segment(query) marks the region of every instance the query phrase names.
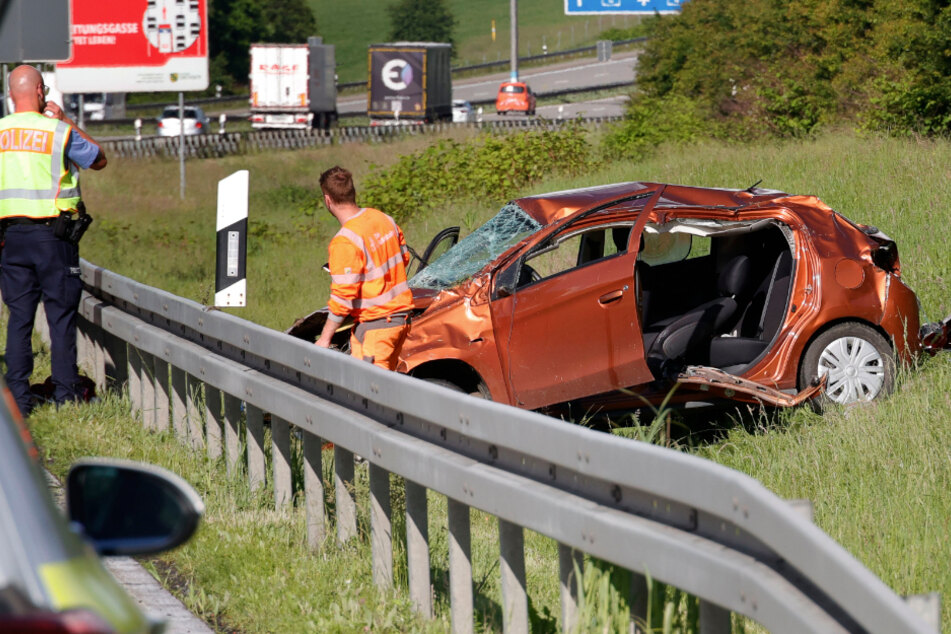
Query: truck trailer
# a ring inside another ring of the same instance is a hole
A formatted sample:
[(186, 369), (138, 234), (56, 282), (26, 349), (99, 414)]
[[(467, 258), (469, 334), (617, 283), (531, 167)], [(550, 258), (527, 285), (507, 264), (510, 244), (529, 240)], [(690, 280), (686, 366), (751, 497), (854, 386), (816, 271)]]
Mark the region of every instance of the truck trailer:
[(337, 94), (335, 74), (335, 50), (333, 45), (323, 44), (321, 37), (310, 37), (307, 44), (252, 44), (250, 50), (251, 65), (250, 80), (250, 119), (253, 129), (280, 128), (303, 129), (310, 127), (326, 129), (337, 119), (336, 100)]
[(400, 123), (421, 123), (452, 118), (451, 45), (444, 43), (418, 42), (397, 42), (370, 45), (369, 49), (368, 112), (372, 125), (386, 125)]

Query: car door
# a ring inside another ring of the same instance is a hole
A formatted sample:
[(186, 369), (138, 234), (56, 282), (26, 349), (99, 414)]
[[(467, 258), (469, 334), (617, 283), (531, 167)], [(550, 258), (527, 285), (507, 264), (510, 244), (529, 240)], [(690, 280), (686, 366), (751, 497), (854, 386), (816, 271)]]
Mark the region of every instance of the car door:
[[(512, 401), (515, 405), (532, 409), (650, 381), (652, 377), (645, 361), (636, 303), (634, 275), (636, 249), (629, 249), (632, 221), (625, 225), (582, 229), (567, 227), (517, 260), (498, 276), (504, 286), (506, 278), (513, 292), (496, 292), (492, 308), (495, 336)], [(616, 241), (619, 231), (625, 239)]]
[(410, 278), (424, 269), (430, 264), (441, 256), (458, 242), (460, 234), (460, 227), (455, 226), (444, 229), (435, 235), (421, 255), (411, 250), (412, 259), (407, 270), (407, 277)]

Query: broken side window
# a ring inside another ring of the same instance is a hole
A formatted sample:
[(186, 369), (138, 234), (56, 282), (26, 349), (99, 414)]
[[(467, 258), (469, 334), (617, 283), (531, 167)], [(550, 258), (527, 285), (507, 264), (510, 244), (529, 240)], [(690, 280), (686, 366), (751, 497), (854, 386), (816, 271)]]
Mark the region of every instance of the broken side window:
[(446, 290), (470, 278), (524, 238), (540, 229), (541, 225), (515, 203), (509, 203), (502, 207), (498, 214), (459, 242), (408, 282), (411, 287), (436, 290)]

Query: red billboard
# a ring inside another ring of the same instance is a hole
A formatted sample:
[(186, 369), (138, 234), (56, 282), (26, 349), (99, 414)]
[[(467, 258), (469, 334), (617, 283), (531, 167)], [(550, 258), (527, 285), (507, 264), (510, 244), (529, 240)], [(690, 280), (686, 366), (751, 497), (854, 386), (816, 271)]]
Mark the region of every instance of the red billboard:
[(71, 0), (72, 8), (71, 38), (73, 55), (69, 60), (57, 64), (57, 86), (64, 92), (104, 92), (185, 91), (204, 90), (208, 84), (207, 0)]

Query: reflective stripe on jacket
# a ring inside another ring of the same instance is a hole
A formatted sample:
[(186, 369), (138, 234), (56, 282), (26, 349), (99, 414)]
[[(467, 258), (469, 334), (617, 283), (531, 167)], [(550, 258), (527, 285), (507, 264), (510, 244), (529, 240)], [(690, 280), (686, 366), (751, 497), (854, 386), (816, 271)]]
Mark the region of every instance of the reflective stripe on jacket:
[(77, 168), (65, 156), (66, 148), (72, 129), (67, 123), (31, 111), (12, 114), (0, 119), (0, 218), (14, 216), (41, 218), (58, 216), (60, 211), (75, 211), (80, 201), (80, 193)]
[(338, 321), (351, 314), (359, 322), (374, 320), (398, 312), (410, 310), (413, 306), (412, 294), (407, 284), (406, 272), (409, 256), (402, 231), (391, 217), (374, 208), (366, 208), (345, 223), (331, 241), (329, 248), (329, 265), (332, 282), (328, 305), (334, 321)]

